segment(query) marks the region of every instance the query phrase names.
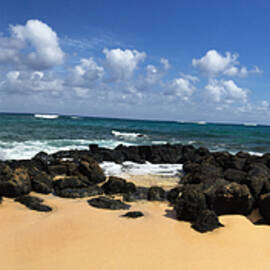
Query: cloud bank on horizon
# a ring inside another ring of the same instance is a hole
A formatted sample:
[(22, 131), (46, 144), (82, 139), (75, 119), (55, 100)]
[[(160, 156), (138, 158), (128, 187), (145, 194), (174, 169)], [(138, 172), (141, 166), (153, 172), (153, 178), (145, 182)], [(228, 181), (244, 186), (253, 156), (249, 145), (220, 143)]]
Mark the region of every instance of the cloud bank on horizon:
[(106, 47), (96, 56), (89, 54), (78, 58), (75, 50), (73, 54), (65, 52), (61, 46), (59, 35), (47, 24), (39, 20), (28, 20), (25, 25), (11, 25), (8, 36), (0, 36), (0, 106), (6, 110), (26, 112), (35, 111), (43, 112), (78, 113), (90, 115), (99, 115), (115, 117), (146, 118), (197, 120), (232, 120), (247, 120), (247, 112), (253, 119), (262, 119), (266, 121), (269, 116), (270, 108), (267, 100), (255, 101), (251, 100), (250, 95), (255, 90), (241, 86), (241, 81), (249, 76), (260, 75), (263, 71), (255, 65), (250, 68), (240, 64), (238, 53), (226, 52), (220, 52), (214, 49), (209, 49), (204, 55), (190, 59), (191, 75), (175, 69), (167, 58), (162, 55), (158, 61), (153, 61), (149, 52), (126, 48), (110, 48)]

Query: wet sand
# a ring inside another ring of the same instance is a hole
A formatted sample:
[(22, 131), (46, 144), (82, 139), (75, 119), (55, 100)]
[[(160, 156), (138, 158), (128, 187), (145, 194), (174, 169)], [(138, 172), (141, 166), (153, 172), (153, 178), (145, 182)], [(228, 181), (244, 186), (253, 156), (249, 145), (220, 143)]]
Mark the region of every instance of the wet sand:
[(114, 270), (153, 269), (157, 270), (166, 269), (253, 269), (268, 269), (270, 265), (270, 226), (254, 226), (247, 218), (240, 216), (226, 216), (219, 218), (225, 227), (206, 234), (200, 234), (190, 228), (190, 224), (175, 220), (170, 207), (164, 203), (142, 202), (132, 204), (131, 210), (139, 210), (144, 212), (145, 217), (133, 220), (118, 217), (127, 211), (115, 211), (96, 209), (88, 205), (85, 199), (78, 199), (74, 200), (38, 195), (44, 198), (46, 203), (55, 209), (50, 213), (40, 213), (26, 209), (25, 207), (6, 198), (0, 206), (1, 215), (0, 230), (0, 253), (1, 269), (10, 270), (69, 270), (73, 269), (84, 270)]

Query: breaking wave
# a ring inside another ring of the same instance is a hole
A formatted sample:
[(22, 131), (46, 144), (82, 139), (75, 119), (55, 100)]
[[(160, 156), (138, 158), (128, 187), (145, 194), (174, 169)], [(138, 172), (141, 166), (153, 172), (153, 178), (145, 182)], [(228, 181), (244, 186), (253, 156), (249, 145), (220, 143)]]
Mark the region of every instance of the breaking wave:
[(51, 119), (56, 119), (60, 116), (59, 115), (47, 114), (34, 114), (35, 119), (36, 118)]
[(139, 133), (133, 133), (125, 132), (121, 132), (114, 130), (112, 130), (112, 134), (117, 137), (124, 139), (129, 139), (140, 138), (147, 137), (146, 135)]

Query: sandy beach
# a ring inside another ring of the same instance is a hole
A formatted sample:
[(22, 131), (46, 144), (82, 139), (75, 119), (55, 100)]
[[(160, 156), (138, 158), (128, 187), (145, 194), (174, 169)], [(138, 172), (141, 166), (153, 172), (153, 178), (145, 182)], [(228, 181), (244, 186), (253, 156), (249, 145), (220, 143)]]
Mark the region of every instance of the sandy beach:
[(270, 253), (270, 247), (268, 243), (270, 239), (270, 229), (266, 226), (254, 226), (247, 218), (240, 216), (226, 216), (219, 218), (225, 227), (202, 235), (190, 228), (190, 224), (175, 220), (170, 207), (165, 203), (141, 202), (133, 203), (131, 210), (139, 210), (144, 212), (145, 216), (137, 219), (126, 219), (119, 216), (127, 211), (115, 211), (96, 209), (88, 205), (85, 198), (73, 200), (58, 198), (51, 195), (38, 196), (45, 199), (45, 203), (53, 207), (54, 211), (48, 214), (29, 210), (23, 206), (10, 199), (4, 199), (1, 208), (0, 236), (1, 238), (0, 251), (1, 269), (14, 270), (49, 270), (60, 269), (65, 270), (78, 269), (82, 270), (91, 269), (103, 270), (140, 269), (260, 269), (268, 269), (270, 265), (269, 257)]

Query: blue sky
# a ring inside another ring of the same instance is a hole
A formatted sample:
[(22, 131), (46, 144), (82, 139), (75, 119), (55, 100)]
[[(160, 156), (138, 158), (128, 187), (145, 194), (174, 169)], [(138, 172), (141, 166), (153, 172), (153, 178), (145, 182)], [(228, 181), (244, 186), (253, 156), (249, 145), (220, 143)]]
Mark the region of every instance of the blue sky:
[(268, 52), (270, 45), (269, 29), (270, 21), (269, 13), (270, 5), (268, 1), (140, 1), (81, 1), (17, 1), (12, 0), (0, 2), (0, 111), (13, 112), (43, 112), (97, 116), (172, 120), (249, 122), (270, 123), (270, 93), (268, 89), (270, 84)]

